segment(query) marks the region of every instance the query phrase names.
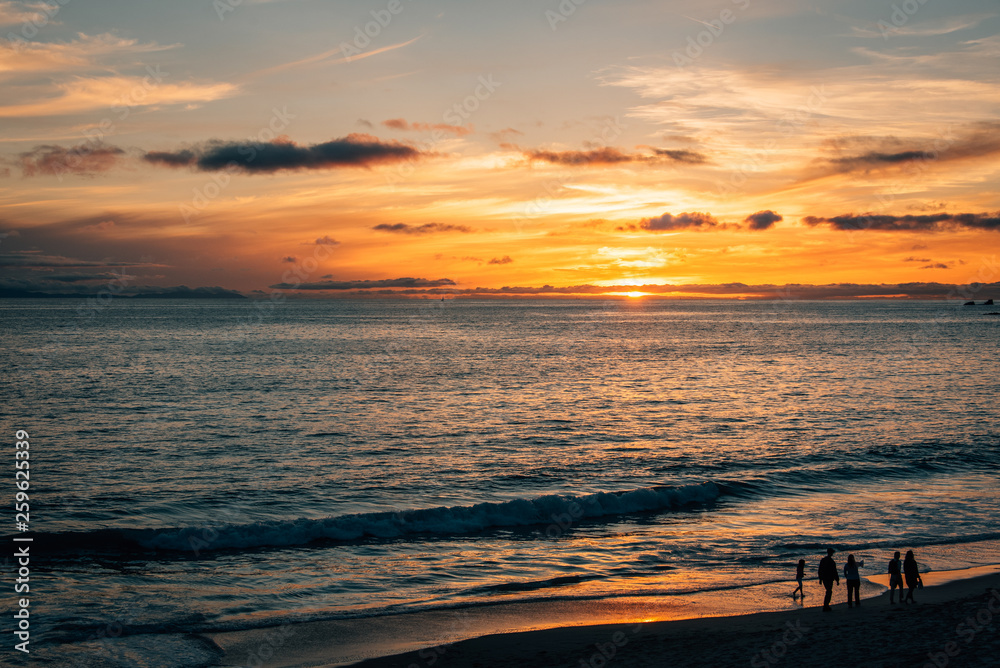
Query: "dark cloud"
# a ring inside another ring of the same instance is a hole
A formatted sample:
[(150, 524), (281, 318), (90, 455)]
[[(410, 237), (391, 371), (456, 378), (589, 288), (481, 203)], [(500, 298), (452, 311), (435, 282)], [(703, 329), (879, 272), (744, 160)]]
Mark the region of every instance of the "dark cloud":
[(638, 229), (650, 231), (672, 231), (690, 229), (710, 229), (718, 226), (718, 221), (708, 213), (693, 212), (674, 215), (667, 213), (657, 217), (642, 219), (638, 225)]
[(932, 262), (932, 258), (920, 258), (911, 256), (902, 260), (905, 262)]
[(431, 288), (457, 285), (454, 281), (446, 278), (434, 279), (404, 277), (395, 279), (340, 281), (329, 281), (318, 283), (292, 284), (286, 282), (268, 286), (273, 289), (324, 290), (333, 290), (337, 291), (379, 288)]
[(522, 153), (530, 160), (568, 166), (602, 166), (633, 163), (649, 163), (678, 162), (692, 164), (700, 164), (708, 161), (704, 155), (690, 150), (676, 150), (652, 148), (652, 154), (627, 153), (617, 148), (606, 147), (578, 151), (572, 150), (564, 151), (529, 150)]
[(975, 159), (991, 156), (1000, 153), (1000, 123), (988, 122), (975, 124), (964, 129), (961, 134), (937, 138), (933, 141), (916, 139), (901, 139), (894, 137), (840, 137), (827, 142), (828, 149), (843, 155), (823, 160), (833, 173), (862, 172), (916, 163), (947, 162)]
[(866, 166), (877, 165), (880, 163), (886, 163), (891, 164), (932, 159), (937, 155), (929, 151), (902, 151), (904, 152), (892, 153), (869, 152), (865, 154), (841, 158), (831, 159), (831, 163), (847, 165), (853, 169), (859, 166)]
[(182, 167), (192, 165), (197, 161), (198, 157), (193, 151), (185, 149), (175, 152), (156, 152), (158, 151), (147, 152), (142, 158), (151, 163), (169, 167)]
[(467, 226), (436, 223), (427, 223), (420, 225), (411, 225), (404, 223), (399, 223), (395, 224), (380, 224), (372, 227), (373, 230), (399, 234), (414, 235), (421, 235), (437, 233), (457, 232), (464, 233), (471, 233), (475, 230)]
[(745, 218), (744, 222), (749, 224), (750, 230), (765, 230), (771, 228), (774, 224), (783, 220), (783, 216), (770, 210), (763, 210), (750, 215)]
[(103, 272), (95, 274), (67, 274), (47, 275), (45, 280), (66, 283), (71, 283), (93, 281), (113, 281), (132, 280), (136, 277), (110, 272)]
[(287, 140), (274, 140), (270, 142), (234, 142), (212, 141), (193, 149), (186, 149), (174, 152), (149, 152), (144, 155), (145, 160), (153, 164), (170, 167), (193, 166), (202, 171), (238, 170), (247, 173), (271, 173), (282, 170), (317, 169), (329, 169), (341, 167), (362, 167), (409, 160), (425, 155), (415, 148), (398, 142), (385, 142), (371, 135), (354, 133), (325, 143), (303, 146)]
[(608, 165), (634, 162), (637, 156), (625, 153), (615, 148), (602, 148), (580, 151), (551, 151), (537, 150), (524, 152), (531, 161), (539, 161), (562, 165), (575, 166)]
[(315, 240), (315, 245), (339, 245), (340, 242), (332, 238), (328, 235), (324, 235), (324, 236)]
[(975, 214), (971, 213), (951, 214), (901, 215), (903, 216), (874, 214), (870, 215), (857, 215), (851, 214), (827, 218), (823, 217), (807, 216), (802, 220), (810, 226), (826, 225), (837, 230), (868, 230), (909, 232), (914, 231), (934, 232), (958, 229), (987, 230), (1000, 231), (1000, 212), (992, 214), (986, 213)]
[(32, 251), (20, 251), (8, 253), (0, 253), (0, 267), (38, 268), (53, 267), (73, 268), (78, 267), (122, 267), (155, 266), (145, 263), (80, 260), (75, 258), (55, 255), (48, 255)]
[(662, 149), (654, 148), (653, 150), (656, 155), (668, 158), (673, 161), (691, 164), (702, 164), (708, 161), (705, 155), (694, 151), (683, 149)]
[(513, 262), (512, 258), (509, 256), (504, 256), (501, 258), (493, 258), (489, 260), (488, 265), (504, 265)]
[(473, 132), (472, 126), (456, 125), (451, 125), (442, 123), (436, 124), (417, 122), (412, 123), (401, 118), (396, 119), (390, 119), (382, 122), (382, 125), (391, 129), (402, 131), (413, 131), (430, 132), (437, 131), (455, 135), (456, 136), (464, 136)]
[(921, 269), (949, 269), (952, 267), (945, 263), (933, 263), (921, 267)]
[(98, 142), (66, 148), (58, 145), (39, 145), (30, 151), (19, 153), (18, 158), (24, 177), (43, 175), (60, 176), (64, 174), (89, 175), (107, 171), (115, 167), (125, 154), (123, 149)]
[(286, 256), (281, 259), (282, 264), (283, 263), (294, 263), (298, 261), (298, 258), (295, 256)]

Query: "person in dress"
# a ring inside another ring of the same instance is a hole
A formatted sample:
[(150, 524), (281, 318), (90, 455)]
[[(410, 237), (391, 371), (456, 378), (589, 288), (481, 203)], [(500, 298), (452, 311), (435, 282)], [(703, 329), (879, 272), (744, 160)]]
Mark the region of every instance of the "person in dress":
[[(850, 554), (844, 568), (844, 573), (846, 581), (848, 607), (852, 607), (855, 603), (860, 607), (860, 599), (859, 595), (860, 587), (860, 580), (859, 565), (856, 561), (854, 555)], [(854, 602), (852, 604), (852, 593)]]
[(913, 554), (913, 550), (907, 550), (903, 563), (903, 573), (908, 590), (906, 598), (904, 602), (908, 603), (912, 602), (916, 602), (913, 596), (915, 589), (919, 587), (922, 583), (918, 566)]

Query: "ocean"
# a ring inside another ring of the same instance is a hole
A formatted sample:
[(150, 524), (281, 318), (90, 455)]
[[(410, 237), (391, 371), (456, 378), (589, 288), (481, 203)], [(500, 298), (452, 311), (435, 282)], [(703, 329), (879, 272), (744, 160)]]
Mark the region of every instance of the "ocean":
[(924, 571), (1000, 563), (997, 365), (1000, 319), (953, 302), (887, 301), (450, 300), (293, 301), (275, 302), (106, 298), (102, 300), (2, 300), (3, 422), (13, 490), (16, 430), (28, 432), (30, 444), (30, 529), (20, 534), (10, 505), (2, 557), (8, 583), (15, 578), (14, 537), (30, 537), (31, 657), (5, 648), (5, 659), (59, 666), (200, 666), (216, 662), (217, 652), (203, 634), (333, 619), (365, 619), (418, 611), (459, 609), (510, 602), (667, 597), (743, 587), (781, 597), (792, 591), (795, 562), (806, 557), (810, 576), (827, 545), (867, 560), (862, 575), (882, 573), (891, 551), (913, 549)]

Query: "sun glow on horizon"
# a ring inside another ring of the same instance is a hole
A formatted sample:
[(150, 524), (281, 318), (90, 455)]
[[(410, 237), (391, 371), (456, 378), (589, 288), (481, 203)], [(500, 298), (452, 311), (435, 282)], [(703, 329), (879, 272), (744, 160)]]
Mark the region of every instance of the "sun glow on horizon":
[(640, 298), (646, 296), (652, 295), (653, 293), (646, 292), (640, 291), (630, 291), (626, 292), (612, 292), (607, 294), (619, 296), (626, 296), (630, 298)]

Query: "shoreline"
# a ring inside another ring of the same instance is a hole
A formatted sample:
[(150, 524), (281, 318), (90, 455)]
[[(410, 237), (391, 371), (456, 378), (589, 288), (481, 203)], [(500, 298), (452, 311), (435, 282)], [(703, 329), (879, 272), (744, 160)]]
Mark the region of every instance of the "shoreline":
[[(275, 628), (206, 634), (224, 653), (218, 665), (281, 668), (356, 666), (360, 668), (421, 668), (433, 666), (563, 666), (600, 668), (615, 657), (622, 657), (621, 666), (661, 666), (668, 648), (671, 653), (670, 665), (746, 665), (756, 658), (755, 668), (783, 663), (777, 656), (758, 654), (772, 645), (788, 650), (787, 665), (926, 665), (938, 639), (941, 647), (952, 641), (961, 655), (993, 657), (989, 663), (957, 663), (945, 652), (946, 665), (995, 665), (1000, 634), (986, 630), (976, 633), (968, 649), (954, 630), (963, 617), (956, 612), (969, 608), (972, 615), (985, 609), (995, 630), (1000, 619), (1000, 565), (930, 573), (924, 574), (925, 587), (917, 592), (917, 604), (889, 605), (882, 576), (871, 576), (862, 582), (862, 607), (847, 609), (845, 587), (835, 588), (833, 612), (822, 613), (822, 588), (817, 581), (806, 581), (806, 604), (792, 603), (787, 593), (774, 599), (773, 592), (792, 588), (793, 584), (752, 586), (743, 589), (678, 596), (612, 598), (596, 600), (496, 604), (482, 607), (412, 613), (375, 618), (295, 623)], [(805, 638), (807, 628), (811, 650), (793, 660), (791, 656), (798, 632)], [(873, 624), (898, 642), (896, 649), (886, 646), (885, 639), (868, 629)], [(863, 651), (864, 656), (853, 663), (844, 663), (844, 651)], [(918, 644), (928, 650), (915, 650), (911, 632), (919, 627)], [(880, 652), (886, 656), (882, 664), (873, 658)]]

